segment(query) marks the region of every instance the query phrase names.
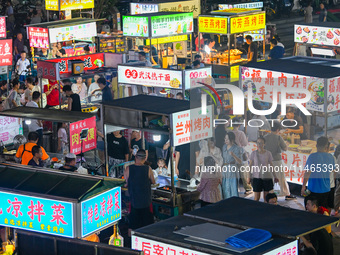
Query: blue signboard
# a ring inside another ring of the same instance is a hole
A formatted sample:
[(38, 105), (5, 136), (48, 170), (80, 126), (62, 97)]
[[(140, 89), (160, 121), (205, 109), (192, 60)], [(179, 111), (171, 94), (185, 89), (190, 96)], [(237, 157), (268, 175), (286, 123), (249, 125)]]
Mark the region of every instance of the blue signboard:
[(89, 235), (121, 219), (121, 187), (117, 187), (101, 194), (91, 198), (81, 203), (81, 213), (82, 217), (81, 221), (82, 237)]
[(24, 230), (73, 238), (74, 236), (73, 213), (73, 204), (68, 202), (59, 201), (50, 199), (46, 199), (4, 192), (0, 192), (0, 225), (8, 227), (24, 229)]

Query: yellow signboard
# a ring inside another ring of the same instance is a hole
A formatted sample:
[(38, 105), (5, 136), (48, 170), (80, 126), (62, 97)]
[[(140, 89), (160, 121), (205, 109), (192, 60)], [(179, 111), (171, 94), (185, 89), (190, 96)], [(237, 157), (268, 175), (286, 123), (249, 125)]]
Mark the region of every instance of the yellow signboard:
[(60, 9), (61, 11), (68, 10), (88, 9), (94, 8), (94, 0), (45, 0), (46, 11), (47, 10), (51, 10), (58, 11), (58, 1), (60, 1)]
[(230, 8), (232, 9), (228, 9), (215, 11), (212, 13), (223, 13), (238, 14), (247, 12), (251, 12), (258, 11), (258, 9), (254, 9), (240, 8)]
[[(188, 37), (187, 35), (180, 35), (178, 36), (163, 37), (161, 38), (156, 39), (151, 39), (151, 43), (154, 45), (155, 44), (162, 44), (174, 42), (187, 41)], [(146, 40), (146, 45), (149, 45), (149, 40)]]
[(239, 65), (235, 66), (231, 66), (230, 69), (230, 80), (231, 82), (238, 81), (239, 79)]
[(220, 17), (212, 17), (200, 16), (199, 19), (199, 32), (204, 33), (226, 34), (227, 34), (228, 30), (228, 18)]
[(198, 0), (191, 0), (187, 1), (171, 2), (165, 3), (160, 3), (158, 4), (158, 8), (159, 12), (193, 12), (193, 17), (196, 18), (197, 18), (201, 11), (200, 1)]
[(238, 33), (262, 29), (264, 29), (266, 25), (266, 22), (265, 17), (266, 19), (265, 13), (254, 14), (256, 15), (243, 16), (235, 17), (230, 19), (230, 32), (231, 34)]

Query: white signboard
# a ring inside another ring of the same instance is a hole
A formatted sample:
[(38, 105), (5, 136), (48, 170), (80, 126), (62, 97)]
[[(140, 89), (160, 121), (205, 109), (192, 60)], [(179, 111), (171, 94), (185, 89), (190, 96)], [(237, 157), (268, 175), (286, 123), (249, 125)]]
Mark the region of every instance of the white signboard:
[(128, 84), (149, 86), (167, 88), (178, 89), (182, 89), (182, 71), (163, 69), (157, 69), (145, 67), (124, 66), (118, 65), (118, 83)]
[[(280, 105), (281, 99), (280, 92), (280, 88), (284, 88), (306, 89), (311, 93), (311, 100), (306, 104), (306, 108), (313, 111), (322, 112), (324, 111), (324, 80), (320, 78), (310, 77), (266, 70), (242, 67), (242, 85), (245, 96), (248, 96), (248, 88), (252, 90), (253, 99), (258, 101), (273, 103), (273, 89), (275, 86), (278, 90), (278, 102)], [(298, 99), (306, 96), (302, 93), (294, 93), (286, 95), (288, 99)]]
[(19, 134), (20, 124), (22, 123), (21, 119), (16, 118), (12, 117), (8, 117), (0, 116), (0, 141), (1, 141), (6, 145), (12, 143), (13, 143), (13, 138), (17, 135)]
[(131, 239), (132, 245), (131, 243), (131, 248), (135, 250), (140, 250), (144, 251), (144, 254), (160, 254), (175, 255), (179, 254), (198, 255), (209, 255), (209, 254), (185, 248), (156, 241), (144, 238), (138, 237), (134, 235), (132, 235)]
[(187, 41), (183, 41), (181, 42), (177, 42), (173, 43), (174, 55), (176, 55), (178, 57), (186, 58), (187, 56)]
[(211, 85), (211, 79), (205, 81), (204, 78), (211, 78), (212, 76), (212, 68), (210, 67), (206, 67), (197, 69), (189, 70), (185, 70), (184, 74), (185, 76), (185, 88), (186, 90), (194, 87), (200, 87), (205, 86), (198, 83), (199, 82), (203, 82), (209, 85)]
[(173, 122), (172, 126), (174, 146), (177, 146), (193, 142), (212, 137), (213, 133), (212, 131), (213, 113), (213, 109), (212, 105), (208, 105), (206, 115), (201, 114), (202, 108), (197, 108), (185, 111), (180, 112), (173, 114)]
[(153, 4), (135, 3), (130, 3), (130, 14), (133, 15), (141, 14), (152, 13), (159, 12), (158, 4)]
[(334, 77), (336, 78), (328, 79), (327, 82), (327, 112), (332, 112), (340, 110), (340, 77)]
[(73, 40), (86, 40), (86, 41), (90, 38), (97, 36), (97, 31), (96, 24), (97, 23), (93, 22), (92, 23), (82, 24), (65, 27), (61, 27), (51, 28), (49, 29), (49, 33), (50, 43), (54, 43)]
[(254, 9), (263, 8), (263, 2), (251, 2), (251, 3), (233, 4), (234, 5), (226, 4), (219, 4), (218, 6), (219, 10), (223, 10), (236, 8), (249, 9)]
[(295, 25), (294, 28), (294, 42), (300, 43), (304, 43), (320, 45), (331, 46), (340, 46), (340, 26), (337, 28), (325, 27), (321, 27), (310, 25)]

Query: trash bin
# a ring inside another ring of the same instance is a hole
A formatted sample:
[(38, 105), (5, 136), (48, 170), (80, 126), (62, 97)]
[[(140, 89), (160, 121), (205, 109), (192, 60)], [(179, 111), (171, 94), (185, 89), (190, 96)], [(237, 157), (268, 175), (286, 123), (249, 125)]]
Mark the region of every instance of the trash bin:
[(51, 152), (52, 146), (51, 148), (52, 140), (52, 132), (44, 132), (43, 135), (43, 143), (42, 145), (45, 150), (45, 151), (50, 152)]

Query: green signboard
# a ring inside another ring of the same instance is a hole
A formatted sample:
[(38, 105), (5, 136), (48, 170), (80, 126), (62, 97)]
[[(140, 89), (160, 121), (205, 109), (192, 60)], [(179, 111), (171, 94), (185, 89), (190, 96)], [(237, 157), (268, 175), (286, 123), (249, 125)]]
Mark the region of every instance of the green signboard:
[(126, 36), (145, 37), (149, 37), (148, 18), (149, 17), (143, 16), (145, 17), (137, 16), (123, 16), (123, 35)]
[(156, 16), (152, 16), (151, 19), (151, 25), (152, 37), (170, 36), (173, 35), (185, 34), (193, 32), (193, 13), (180, 13), (176, 14), (164, 15)]

